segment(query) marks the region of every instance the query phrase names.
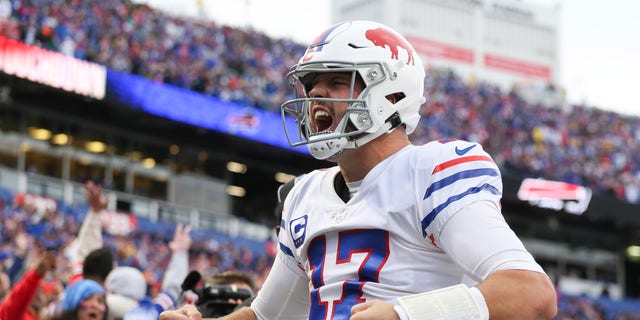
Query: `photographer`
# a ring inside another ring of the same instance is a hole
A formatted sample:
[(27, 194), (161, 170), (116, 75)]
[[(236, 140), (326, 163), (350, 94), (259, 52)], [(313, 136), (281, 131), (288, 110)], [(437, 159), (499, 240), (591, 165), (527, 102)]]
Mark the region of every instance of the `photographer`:
[(205, 286), (195, 290), (199, 297), (195, 304), (205, 317), (220, 317), (228, 314), (238, 307), (253, 299), (255, 290), (255, 285), (253, 279), (249, 276), (245, 274), (233, 271), (229, 271), (216, 274), (205, 280)]

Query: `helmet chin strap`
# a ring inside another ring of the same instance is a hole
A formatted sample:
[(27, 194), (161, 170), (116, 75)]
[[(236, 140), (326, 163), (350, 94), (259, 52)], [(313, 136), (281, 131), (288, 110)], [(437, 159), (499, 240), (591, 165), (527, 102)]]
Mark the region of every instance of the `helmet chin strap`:
[(392, 132), (396, 128), (402, 123), (399, 114), (396, 112), (388, 118), (384, 124), (375, 132), (361, 136), (352, 140), (348, 140), (344, 137), (338, 139), (326, 141), (320, 141), (307, 144), (307, 146), (313, 156), (317, 159), (325, 160), (334, 157), (340, 153), (345, 149), (351, 149), (360, 147), (380, 136), (383, 134)]
[(386, 121), (376, 132), (368, 134), (347, 142), (343, 148), (346, 149), (358, 148), (375, 139), (383, 134), (392, 132), (396, 128), (402, 123), (399, 114), (396, 112), (387, 119)]
[[(314, 158), (323, 160), (330, 159), (341, 153), (345, 149), (355, 149), (371, 141), (385, 133), (393, 131), (398, 126), (392, 126), (391, 123), (387, 122), (377, 131), (373, 133), (367, 134), (356, 139), (347, 141), (347, 138), (341, 138), (336, 141), (322, 141), (308, 144), (307, 146)], [(343, 146), (339, 148), (340, 139), (343, 145)]]

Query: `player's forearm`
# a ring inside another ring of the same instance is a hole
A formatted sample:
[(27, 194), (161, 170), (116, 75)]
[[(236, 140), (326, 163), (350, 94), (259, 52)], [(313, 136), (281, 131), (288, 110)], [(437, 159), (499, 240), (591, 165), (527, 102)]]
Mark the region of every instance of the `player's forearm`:
[[(251, 308), (249, 307), (244, 307), (230, 314), (220, 318), (216, 318), (219, 320), (257, 320), (257, 318), (255, 314)], [(206, 320), (208, 319), (204, 319), (202, 320)], [(208, 320), (212, 320), (214, 319), (210, 319)]]
[(557, 303), (555, 289), (546, 275), (538, 272), (519, 270), (502, 270), (494, 273), (477, 286), (482, 293), (487, 304), (491, 320), (510, 319), (552, 319), (555, 315), (557, 311)]
[(165, 311), (161, 313), (159, 319), (162, 320), (257, 320), (256, 316), (252, 309), (248, 307), (245, 307), (234, 312), (230, 314), (220, 318), (207, 318), (203, 319), (202, 316), (195, 306), (191, 304), (187, 304), (176, 310), (171, 310)]

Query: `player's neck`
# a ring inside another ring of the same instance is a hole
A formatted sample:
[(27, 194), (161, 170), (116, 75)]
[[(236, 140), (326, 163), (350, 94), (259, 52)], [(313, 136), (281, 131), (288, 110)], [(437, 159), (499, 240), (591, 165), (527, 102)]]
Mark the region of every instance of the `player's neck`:
[(394, 154), (411, 143), (403, 130), (395, 130), (392, 132), (381, 136), (359, 148), (346, 150), (338, 156), (337, 162), (340, 167), (341, 172), (344, 177), (346, 182), (352, 182), (362, 180), (376, 165)]

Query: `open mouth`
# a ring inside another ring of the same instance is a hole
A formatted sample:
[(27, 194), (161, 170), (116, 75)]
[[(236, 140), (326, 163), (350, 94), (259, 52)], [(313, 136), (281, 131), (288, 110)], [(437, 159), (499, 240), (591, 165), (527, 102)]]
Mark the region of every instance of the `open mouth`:
[(332, 132), (333, 117), (331, 115), (328, 111), (323, 109), (318, 108), (313, 111), (313, 120), (314, 126), (312, 135), (322, 134)]

